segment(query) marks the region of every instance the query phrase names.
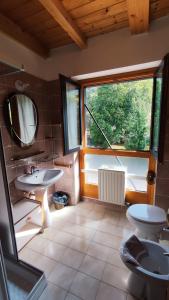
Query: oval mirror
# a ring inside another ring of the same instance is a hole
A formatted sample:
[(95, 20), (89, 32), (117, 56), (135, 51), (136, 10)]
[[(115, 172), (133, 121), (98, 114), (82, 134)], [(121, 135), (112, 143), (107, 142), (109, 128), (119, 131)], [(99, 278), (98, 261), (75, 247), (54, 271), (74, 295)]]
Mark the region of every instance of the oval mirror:
[(15, 93), (17, 94), (10, 95), (5, 101), (4, 108), (5, 118), (6, 124), (11, 135), (14, 140), (22, 147), (29, 146), (33, 144), (34, 143), (34, 139), (37, 131), (38, 121), (38, 116), (37, 109), (33, 100), (28, 96), (24, 94)]

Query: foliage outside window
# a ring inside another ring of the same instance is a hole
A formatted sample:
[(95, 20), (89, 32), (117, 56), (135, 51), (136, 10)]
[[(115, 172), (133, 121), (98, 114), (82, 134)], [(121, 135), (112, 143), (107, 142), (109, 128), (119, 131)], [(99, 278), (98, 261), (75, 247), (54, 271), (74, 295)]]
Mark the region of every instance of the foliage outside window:
[[(87, 87), (85, 90), (85, 101), (96, 120), (106, 135), (114, 149), (139, 150), (149, 150), (150, 146), (150, 132), (151, 116), (152, 98), (153, 80), (151, 79), (138, 80), (118, 83), (108, 84), (92, 87)], [(107, 143), (87, 111), (85, 111), (86, 121), (87, 146), (98, 148), (108, 148)]]
[(154, 150), (157, 151), (158, 151), (159, 137), (160, 124), (159, 119), (160, 121), (161, 105), (161, 94), (162, 82), (162, 78), (157, 78), (156, 81), (156, 92), (155, 103), (154, 120), (154, 125), (153, 138)]

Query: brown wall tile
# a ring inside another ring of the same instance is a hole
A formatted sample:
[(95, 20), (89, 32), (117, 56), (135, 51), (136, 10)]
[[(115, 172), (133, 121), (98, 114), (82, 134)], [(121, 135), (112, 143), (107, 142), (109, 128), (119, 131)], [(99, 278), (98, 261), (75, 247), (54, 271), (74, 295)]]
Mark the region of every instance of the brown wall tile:
[[(55, 161), (40, 163), (28, 161), (13, 161), (10, 159), (17, 155), (28, 154), (38, 151), (45, 151), (51, 154), (59, 153), (60, 157), (56, 161), (60, 164), (73, 164), (73, 154), (63, 156), (63, 138), (62, 117), (62, 105), (61, 100), (59, 79), (51, 82), (47, 82), (24, 72), (21, 72), (10, 76), (1, 78), (0, 83), (0, 123), (6, 163), (7, 169), (7, 174), (11, 199), (13, 203), (17, 202), (24, 197), (24, 193), (16, 190), (14, 183), (15, 177), (22, 175), (25, 171), (27, 164), (33, 164), (39, 167), (46, 167), (51, 168), (56, 167)], [(24, 93), (31, 97), (34, 101), (38, 109), (39, 121), (39, 126), (35, 142), (30, 148), (24, 149), (15, 144), (8, 132), (4, 121), (3, 112), (3, 104), (6, 97), (10, 94), (16, 92), (16, 81), (19, 80), (28, 85)], [(72, 198), (74, 197), (73, 184), (73, 168), (64, 168), (64, 176), (56, 184), (49, 189), (48, 194), (51, 195), (55, 191), (59, 189), (67, 192)], [(50, 137), (53, 139), (45, 139)]]

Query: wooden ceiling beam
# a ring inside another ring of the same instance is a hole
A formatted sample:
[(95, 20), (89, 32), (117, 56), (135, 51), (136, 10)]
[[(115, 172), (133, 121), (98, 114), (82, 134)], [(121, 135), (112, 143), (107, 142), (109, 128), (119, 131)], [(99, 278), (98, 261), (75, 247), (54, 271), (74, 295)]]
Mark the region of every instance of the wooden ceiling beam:
[(43, 45), (35, 38), (28, 33), (22, 30), (18, 25), (2, 14), (0, 12), (0, 32), (1, 32), (15, 41), (23, 45), (27, 48), (31, 50), (37, 54), (43, 57), (43, 58), (47, 58), (49, 54), (49, 50)]
[(149, 14), (150, 4), (150, 0), (127, 0), (128, 8), (128, 14), (130, 30), (132, 34), (137, 34), (142, 33), (148, 31), (149, 25)]
[(86, 41), (76, 24), (72, 19), (69, 14), (64, 7), (61, 1), (59, 0), (39, 0), (39, 1), (44, 7), (48, 12), (55, 20), (64, 30), (78, 46), (82, 49), (86, 47), (87, 46)]

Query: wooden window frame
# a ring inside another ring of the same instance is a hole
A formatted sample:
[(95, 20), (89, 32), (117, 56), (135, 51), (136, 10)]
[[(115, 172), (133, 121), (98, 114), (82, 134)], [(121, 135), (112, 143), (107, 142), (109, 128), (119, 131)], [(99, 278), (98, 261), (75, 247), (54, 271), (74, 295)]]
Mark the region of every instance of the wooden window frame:
[[(85, 174), (81, 170), (84, 169), (84, 158), (85, 154), (109, 155), (120, 156), (124, 156), (145, 158), (149, 158), (149, 164), (148, 169), (155, 172), (156, 170), (156, 162), (153, 156), (150, 151), (151, 150), (145, 151), (136, 151), (103, 149), (99, 149), (91, 148), (86, 146), (85, 119), (84, 96), (84, 89), (87, 87), (106, 84), (111, 83), (115, 83), (143, 79), (154, 77), (154, 74), (157, 68), (153, 68), (149, 69), (130, 72), (103, 77), (88, 79), (80, 81), (81, 87), (82, 111), (82, 149), (80, 150), (80, 182), (81, 196), (84, 197), (98, 199), (98, 185), (86, 184), (85, 181)], [(154, 203), (155, 185), (151, 185), (147, 184), (147, 192), (140, 192), (128, 190), (126, 192), (126, 201), (132, 203), (145, 203), (152, 204)]]

